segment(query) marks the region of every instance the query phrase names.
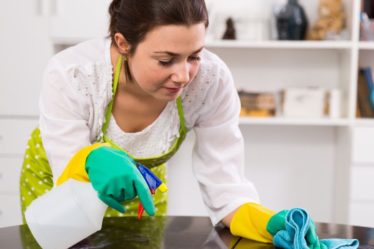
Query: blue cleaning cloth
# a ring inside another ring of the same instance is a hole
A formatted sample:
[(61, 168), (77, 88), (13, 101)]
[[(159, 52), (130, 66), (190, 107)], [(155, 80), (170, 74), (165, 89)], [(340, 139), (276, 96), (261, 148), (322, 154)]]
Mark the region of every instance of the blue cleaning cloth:
[[(359, 245), (359, 241), (355, 239), (328, 239), (318, 240), (313, 222), (311, 222), (309, 215), (305, 210), (299, 208), (295, 208), (288, 211), (286, 218), (285, 230), (281, 230), (276, 233), (273, 238), (273, 244), (277, 247), (288, 249), (356, 249)], [(313, 240), (312, 245), (311, 240)]]

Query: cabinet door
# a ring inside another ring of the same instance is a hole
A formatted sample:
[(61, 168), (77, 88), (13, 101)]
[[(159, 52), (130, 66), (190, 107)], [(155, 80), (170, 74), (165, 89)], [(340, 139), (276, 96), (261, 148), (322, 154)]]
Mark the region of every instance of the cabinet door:
[(0, 118), (0, 156), (23, 156), (24, 153), (27, 146), (27, 142), (30, 136), (33, 129), (37, 127), (38, 123), (37, 119), (33, 120), (29, 119), (4, 119)]
[(374, 155), (373, 151), (374, 145), (374, 128), (372, 127), (355, 127), (353, 130), (353, 142), (352, 146), (353, 152), (353, 163), (360, 163), (365, 164), (374, 165)]
[(56, 2), (55, 14), (53, 12), (50, 21), (50, 34), (55, 43), (69, 43), (70, 40), (72, 43), (96, 37), (105, 36), (107, 35), (108, 25), (108, 7), (111, 0), (51, 0)]
[(37, 0), (30, 1), (18, 0), (0, 1), (0, 32), (1, 36), (0, 43), (0, 53), (1, 57), (0, 62), (0, 115), (38, 115), (38, 97), (40, 89), (42, 77), (42, 73), (48, 60), (52, 53), (52, 45), (49, 40), (48, 33), (48, 18), (40, 14), (39, 6)]
[(374, 211), (373, 213), (374, 207), (374, 202), (354, 202), (350, 204), (350, 211), (349, 224), (354, 225), (361, 226), (374, 227)]
[[(5, 158), (0, 157), (0, 195), (2, 194), (15, 195), (19, 196), (19, 189), (20, 175), (23, 159), (22, 157), (12, 158)], [(1, 204), (0, 202), (0, 207), (3, 206), (2, 202)]]
[(374, 165), (368, 166), (370, 165), (366, 165), (364, 166), (352, 166), (351, 173), (351, 201), (355, 201), (368, 202), (370, 201), (374, 203)]
[(19, 196), (17, 195), (4, 195), (0, 194), (0, 204), (1, 202), (0, 211), (0, 227), (2, 227), (18, 225), (22, 224), (22, 217), (20, 203)]

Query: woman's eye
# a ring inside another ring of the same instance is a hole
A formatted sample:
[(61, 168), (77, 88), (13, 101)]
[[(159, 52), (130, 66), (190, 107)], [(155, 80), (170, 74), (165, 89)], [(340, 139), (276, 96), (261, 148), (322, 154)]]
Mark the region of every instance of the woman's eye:
[(173, 60), (166, 60), (168, 61), (164, 60), (159, 60), (159, 64), (163, 66), (170, 66), (173, 62)]
[(191, 60), (194, 61), (200, 61), (201, 58), (198, 56), (192, 56), (188, 58)]

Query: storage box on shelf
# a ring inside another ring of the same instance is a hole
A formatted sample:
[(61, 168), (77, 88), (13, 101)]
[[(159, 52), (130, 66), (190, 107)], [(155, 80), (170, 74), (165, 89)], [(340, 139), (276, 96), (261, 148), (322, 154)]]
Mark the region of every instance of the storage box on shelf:
[[(224, 42), (207, 44), (208, 49), (216, 53), (227, 63), (233, 74), (236, 83), (239, 89), (248, 89), (254, 91), (280, 91), (288, 88), (307, 87), (318, 87), (327, 92), (333, 89), (338, 89), (342, 96), (340, 109), (341, 113), (339, 118), (329, 119), (328, 115), (320, 118), (320, 124), (325, 124), (329, 125), (329, 120), (333, 123), (342, 124), (341, 120), (345, 120), (348, 125), (348, 121), (354, 114), (350, 112), (350, 106), (355, 105), (353, 97), (350, 93), (352, 75), (351, 64), (353, 59), (352, 54), (353, 46), (351, 42), (343, 43), (347, 45), (341, 46), (340, 42), (328, 42), (330, 45), (321, 45), (325, 42), (308, 42), (309, 45), (299, 42), (294, 42), (295, 47), (292, 47), (293, 42), (286, 42), (286, 45), (281, 42), (272, 41), (266, 45), (259, 43), (244, 43), (237, 45), (233, 42), (226, 43)], [(295, 121), (295, 124), (300, 123), (308, 123), (308, 119), (299, 120), (282, 118), (280, 115), (275, 118), (264, 120), (267, 125), (272, 119), (276, 123), (287, 122), (291, 124)], [(316, 122), (316, 118), (311, 117), (309, 120), (312, 125)], [(251, 120), (250, 118), (245, 118), (245, 123), (249, 124)], [(262, 119), (258, 120), (252, 119), (257, 124), (261, 123)], [(220, 47), (219, 44), (225, 44)], [(276, 120), (278, 117), (282, 120)]]

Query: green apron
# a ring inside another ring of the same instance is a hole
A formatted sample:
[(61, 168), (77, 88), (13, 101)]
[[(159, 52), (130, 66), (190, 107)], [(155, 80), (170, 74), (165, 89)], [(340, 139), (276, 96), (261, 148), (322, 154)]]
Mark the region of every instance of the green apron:
[[(24, 212), (33, 200), (47, 192), (53, 187), (53, 175), (43, 146), (39, 128), (35, 128), (28, 142), (20, 178), (20, 192), (22, 216), (24, 221)], [(185, 138), (187, 133), (185, 122), (181, 97), (178, 97), (176, 101), (180, 121), (179, 136), (167, 152), (161, 155), (150, 158), (132, 158), (150, 168), (165, 184), (166, 182), (166, 167), (165, 163), (174, 155)], [(106, 108), (105, 121), (102, 127), (102, 133), (97, 142), (110, 142), (114, 147), (124, 150), (108, 138), (106, 134), (112, 110), (114, 97), (117, 89), (123, 59), (121, 57), (117, 63), (112, 87), (113, 91), (113, 96), (111, 101)], [(111, 208), (107, 208), (106, 217), (131, 216), (137, 216), (137, 210), (139, 201), (137, 199), (123, 202), (127, 213), (123, 214)], [(161, 216), (166, 215), (167, 209), (167, 195), (157, 190), (154, 197), (154, 201), (156, 208), (156, 215)]]

